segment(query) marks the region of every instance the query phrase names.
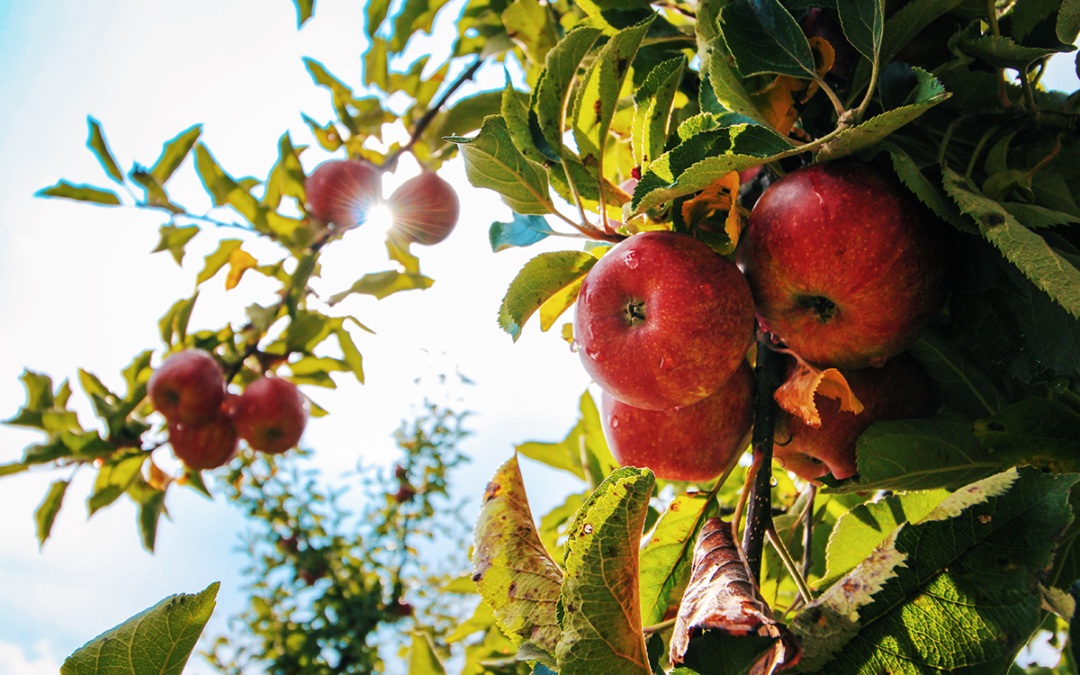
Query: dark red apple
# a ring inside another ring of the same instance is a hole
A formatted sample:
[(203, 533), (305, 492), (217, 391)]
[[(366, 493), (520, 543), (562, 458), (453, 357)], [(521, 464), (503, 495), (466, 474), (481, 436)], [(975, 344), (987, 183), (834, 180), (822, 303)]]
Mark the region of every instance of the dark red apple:
[(753, 419), (753, 371), (745, 359), (731, 377), (713, 394), (701, 401), (673, 412), (639, 409), (618, 401), (605, 392), (601, 395), (600, 411), (604, 433), (613, 456), (621, 465), (648, 468), (659, 478), (678, 481), (705, 482), (715, 479), (736, 463), (748, 445)]
[(739, 366), (753, 340), (754, 312), (750, 290), (736, 266), (693, 237), (666, 231), (652, 231), (635, 235), (611, 248), (588, 273), (579, 292), (574, 320), (574, 339), (584, 367), (601, 388), (615, 398), (634, 407), (652, 410), (666, 410), (696, 403), (714, 393)]
[(223, 374), (216, 360), (207, 352), (195, 349), (180, 351), (169, 357), (154, 371), (147, 384), (147, 393), (156, 409), (172, 424), (192, 424), (208, 422), (216, 417), (225, 397), (225, 390)]
[(929, 417), (937, 411), (940, 399), (931, 381), (909, 354), (903, 353), (887, 361), (884, 367), (842, 371), (852, 391), (866, 408), (858, 414), (839, 410), (838, 399), (815, 395), (815, 404), (821, 416), (821, 427), (813, 428), (799, 418), (782, 410), (778, 413), (773, 454), (782, 466), (805, 480), (815, 480), (830, 472), (839, 480), (857, 474), (856, 445), (857, 438), (876, 421)]
[(850, 368), (878, 365), (909, 347), (931, 318), (942, 308), (949, 290), (949, 253), (943, 234), (944, 225), (890, 174), (867, 163), (844, 161), (811, 166), (794, 172), (770, 186), (755, 205), (738, 251), (738, 260), (751, 286), (761, 327), (812, 364)]
[(434, 172), (424, 171), (420, 175), (405, 182), (394, 191), (388, 201), (393, 224), (391, 232), (399, 234), (407, 241), (425, 245), (433, 245), (446, 239), (454, 228), (459, 218), (460, 206), (458, 197), (452, 186)]
[(239, 437), (245, 440), (253, 449), (271, 454), (280, 454), (296, 446), (300, 440), (306, 425), (308, 413), (307, 401), (294, 384), (276, 377), (263, 377), (249, 385), (235, 401), (233, 408), (233, 424)]
[(321, 221), (345, 227), (351, 227), (363, 224), (372, 208), (382, 203), (381, 173), (373, 164), (361, 159), (328, 160), (319, 165), (305, 181), (305, 190), (308, 213)]
[(217, 416), (210, 421), (201, 423), (170, 423), (168, 427), (170, 443), (176, 456), (189, 468), (195, 470), (203, 470), (216, 468), (225, 464), (235, 455), (238, 445), (238, 438), (232, 424), (231, 416), (226, 406), (222, 405)]

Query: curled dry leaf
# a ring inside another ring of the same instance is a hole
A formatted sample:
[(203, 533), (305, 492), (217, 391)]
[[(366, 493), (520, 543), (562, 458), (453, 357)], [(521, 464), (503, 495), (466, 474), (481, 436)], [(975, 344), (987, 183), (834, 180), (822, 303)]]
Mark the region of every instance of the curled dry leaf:
[(683, 219), (688, 225), (711, 231), (720, 226), (730, 241), (729, 249), (734, 250), (746, 222), (747, 212), (736, 203), (740, 185), (739, 172), (732, 171), (722, 176), (695, 197), (684, 202), (682, 209)]
[(816, 394), (839, 400), (840, 410), (859, 414), (865, 407), (854, 394), (844, 376), (836, 368), (818, 369), (792, 353), (795, 362), (789, 371), (786, 381), (775, 393), (774, 398), (782, 409), (795, 416), (800, 418), (809, 426), (816, 428), (821, 427), (821, 418), (814, 400)]
[(695, 631), (715, 630), (734, 637), (758, 637), (775, 639), (772, 648), (765, 652), (748, 672), (752, 675), (767, 675), (796, 664), (801, 656), (801, 646), (787, 628), (772, 617), (771, 609), (761, 596), (742, 550), (734, 541), (730, 523), (718, 518), (711, 518), (703, 526), (695, 548), (691, 579), (683, 596), (671, 641), (670, 659), (673, 664), (682, 663)]

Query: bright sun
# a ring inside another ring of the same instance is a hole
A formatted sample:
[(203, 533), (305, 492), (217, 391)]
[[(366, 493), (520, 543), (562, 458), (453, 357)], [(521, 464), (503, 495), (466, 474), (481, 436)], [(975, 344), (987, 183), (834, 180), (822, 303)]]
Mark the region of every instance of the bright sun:
[(370, 209), (367, 215), (367, 221), (369, 228), (373, 229), (377, 228), (380, 231), (388, 230), (392, 224), (392, 219), (389, 207), (385, 205), (380, 205)]

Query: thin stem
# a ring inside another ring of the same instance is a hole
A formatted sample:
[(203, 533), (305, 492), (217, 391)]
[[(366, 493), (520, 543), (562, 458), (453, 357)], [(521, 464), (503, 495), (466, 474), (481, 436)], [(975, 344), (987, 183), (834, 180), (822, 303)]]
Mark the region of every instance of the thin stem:
[(1034, 114), (1037, 121), (1039, 113), (1037, 105), (1034, 98), (1034, 89), (1030, 79), (1027, 74), (1026, 67), (1018, 71), (1022, 89), (1024, 96), (1026, 108)]
[(993, 35), (999, 38), (1001, 37), (1001, 33), (998, 21), (996, 4), (995, 0), (985, 0), (986, 4), (986, 11), (987, 19)]
[(995, 125), (984, 133), (978, 142), (971, 156), (965, 172), (965, 178), (971, 178), (977, 160), (981, 154), (983, 148), (990, 138), (994, 136), (998, 131), (999, 127)]
[(791, 555), (778, 536), (770, 519), (766, 532), (770, 542), (781, 559), (785, 567), (795, 583), (804, 602), (808, 604), (813, 601), (813, 596), (805, 580), (802, 575), (796, 567)]
[(673, 618), (657, 624), (643, 627), (642, 631), (646, 635), (660, 632), (675, 625), (677, 618)]
[(843, 117), (845, 110), (845, 106), (833, 89), (828, 85), (822, 77), (816, 76), (814, 80), (829, 98), (833, 105), (838, 118), (839, 119)]
[(738, 540), (739, 526), (753, 485), (760, 467), (760, 457), (755, 454), (750, 468), (747, 473), (744, 483), (743, 488), (740, 493), (740, 498), (736, 505), (732, 518), (732, 534), (733, 540)]
[(808, 487), (810, 495), (808, 506), (803, 515), (803, 557), (801, 571), (804, 578), (809, 575), (813, 560), (813, 523), (814, 503), (816, 500), (817, 486), (812, 483)]
[(853, 113), (852, 120), (853, 124), (858, 124), (862, 119), (875, 91), (880, 74), (880, 68), (879, 63), (875, 62), (872, 66), (871, 79), (864, 97), (859, 106)]

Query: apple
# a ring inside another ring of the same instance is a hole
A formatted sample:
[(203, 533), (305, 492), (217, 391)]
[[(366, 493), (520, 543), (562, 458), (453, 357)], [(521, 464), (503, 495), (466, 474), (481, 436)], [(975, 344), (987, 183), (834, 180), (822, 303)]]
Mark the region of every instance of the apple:
[(597, 384), (612, 397), (639, 409), (666, 410), (691, 405), (713, 394), (740, 365), (754, 338), (754, 308), (749, 286), (735, 265), (692, 236), (666, 231), (649, 231), (630, 237), (611, 248), (586, 275), (578, 295), (573, 330), (577, 351), (586, 370)]
[(420, 175), (405, 182), (394, 191), (388, 201), (393, 224), (391, 232), (399, 234), (404, 240), (424, 245), (433, 245), (445, 240), (453, 230), (459, 218), (460, 206), (458, 197), (452, 186), (434, 172), (425, 170)]
[(760, 326), (810, 363), (852, 369), (881, 364), (908, 348), (932, 317), (942, 308), (949, 290), (949, 254), (944, 235), (945, 226), (891, 175), (872, 165), (850, 160), (816, 165), (797, 170), (771, 185), (756, 203), (736, 255), (752, 289)]
[(884, 367), (842, 371), (852, 391), (866, 408), (858, 414), (839, 410), (839, 400), (815, 394), (815, 402), (821, 418), (820, 428), (811, 427), (798, 417), (781, 410), (777, 417), (773, 455), (785, 469), (808, 481), (813, 481), (830, 472), (839, 480), (857, 474), (856, 445), (858, 437), (876, 421), (930, 417), (937, 411), (940, 400), (932, 382), (911, 356), (905, 352), (887, 361)]
[(156, 409), (171, 423), (182, 424), (193, 424), (209, 422), (217, 416), (225, 397), (225, 390), (223, 374), (216, 360), (207, 351), (192, 349), (179, 352), (169, 357), (153, 372), (147, 384), (147, 393)]
[(308, 413), (307, 401), (296, 386), (290, 382), (276, 377), (264, 377), (250, 384), (235, 400), (232, 412), (234, 426), (238, 436), (246, 441), (251, 448), (270, 454), (280, 454), (296, 446), (300, 440), (306, 425)]
[(366, 160), (358, 159), (330, 160), (322, 163), (305, 179), (305, 190), (308, 213), (321, 221), (345, 227), (357, 226), (364, 223), (371, 208), (382, 202), (381, 171)]
[(208, 422), (194, 423), (172, 423), (168, 424), (169, 441), (177, 458), (181, 460), (188, 468), (195, 470), (204, 470), (216, 468), (225, 464), (235, 455), (238, 445), (238, 438), (227, 405), (221, 405), (217, 416)]
[(601, 423), (612, 455), (621, 465), (648, 468), (660, 479), (705, 483), (719, 477), (735, 463), (747, 447), (753, 422), (752, 406), (754, 382), (752, 367), (744, 360), (728, 380), (714, 393), (701, 401), (672, 412), (634, 408), (603, 393), (600, 402)]

